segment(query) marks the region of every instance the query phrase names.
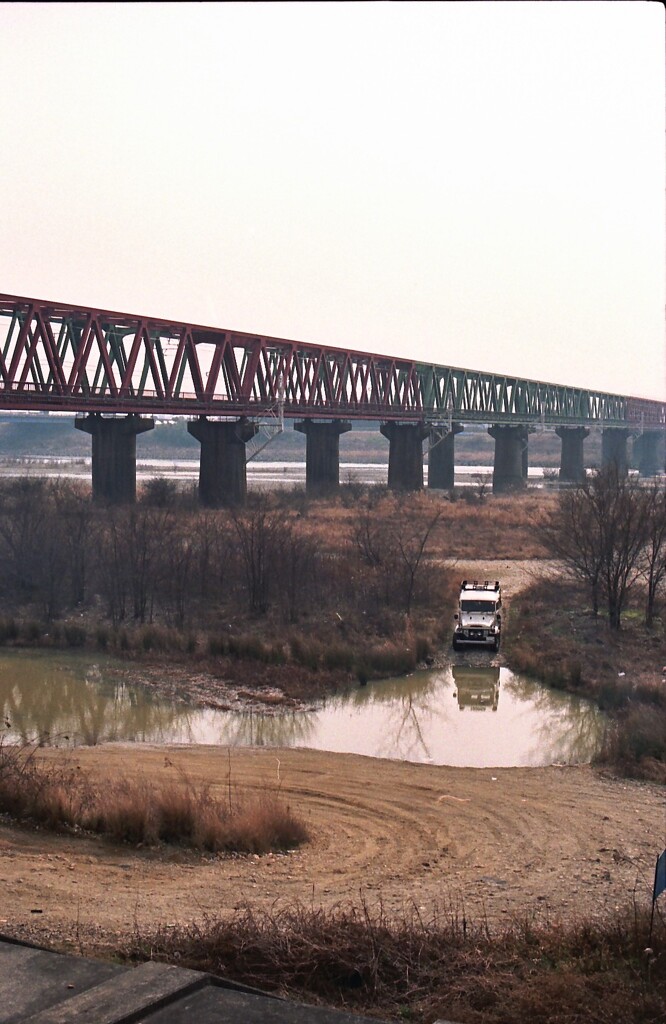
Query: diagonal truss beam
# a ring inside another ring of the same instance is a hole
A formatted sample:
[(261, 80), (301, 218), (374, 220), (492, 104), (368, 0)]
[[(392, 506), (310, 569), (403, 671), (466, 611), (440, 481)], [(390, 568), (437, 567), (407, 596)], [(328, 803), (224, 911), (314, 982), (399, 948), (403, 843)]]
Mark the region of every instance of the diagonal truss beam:
[(261, 418), (280, 406), (287, 417), (378, 419), (436, 423), (445, 421), (558, 425), (600, 425), (666, 429), (666, 403), (514, 377), (287, 340), (2, 294), (0, 298), (0, 408), (93, 412)]

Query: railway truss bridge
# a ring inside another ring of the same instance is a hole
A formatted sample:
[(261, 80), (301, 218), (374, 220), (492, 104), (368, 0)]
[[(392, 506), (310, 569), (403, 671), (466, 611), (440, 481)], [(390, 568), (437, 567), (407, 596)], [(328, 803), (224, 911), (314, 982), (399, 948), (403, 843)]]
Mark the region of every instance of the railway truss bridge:
[(560, 479), (575, 482), (584, 478), (584, 440), (594, 426), (602, 431), (602, 459), (626, 473), (629, 437), (642, 475), (654, 475), (662, 469), (666, 403), (489, 373), (153, 318), (2, 294), (0, 298), (0, 410), (72, 413), (76, 427), (91, 434), (93, 497), (107, 501), (133, 501), (136, 493), (136, 436), (154, 426), (154, 416), (187, 417), (187, 429), (200, 443), (199, 493), (202, 503), (213, 506), (243, 503), (246, 493), (247, 444), (261, 429), (280, 430), (286, 418), (306, 437), (306, 488), (311, 491), (329, 490), (339, 484), (339, 438), (356, 420), (376, 421), (389, 443), (388, 484), (393, 489), (416, 490), (424, 486), (424, 441), (427, 445), (429, 488), (452, 489), (455, 465), (454, 438), (468, 423), (485, 424), (495, 443), (492, 489), (501, 492), (526, 486), (529, 432), (539, 428), (553, 428), (561, 439)]

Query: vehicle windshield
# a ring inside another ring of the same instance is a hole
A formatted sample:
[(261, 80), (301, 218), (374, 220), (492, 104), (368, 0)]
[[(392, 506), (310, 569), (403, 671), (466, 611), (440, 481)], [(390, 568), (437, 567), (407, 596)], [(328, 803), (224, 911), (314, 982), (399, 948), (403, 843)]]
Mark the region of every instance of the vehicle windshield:
[(463, 600), (461, 603), (461, 608), (463, 612), (475, 612), (492, 614), (495, 610), (496, 606), (495, 602), (486, 600)]

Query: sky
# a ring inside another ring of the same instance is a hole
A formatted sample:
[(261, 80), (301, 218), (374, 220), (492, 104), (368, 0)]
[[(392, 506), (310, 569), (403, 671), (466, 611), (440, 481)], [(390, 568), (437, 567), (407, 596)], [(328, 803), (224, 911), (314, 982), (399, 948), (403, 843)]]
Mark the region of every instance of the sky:
[(0, 292), (134, 313), (663, 400), (666, 396), (665, 332), (665, 114), (664, 7), (658, 2), (597, 0), (379, 3), (0, 3), (2, 88), (0, 92)]

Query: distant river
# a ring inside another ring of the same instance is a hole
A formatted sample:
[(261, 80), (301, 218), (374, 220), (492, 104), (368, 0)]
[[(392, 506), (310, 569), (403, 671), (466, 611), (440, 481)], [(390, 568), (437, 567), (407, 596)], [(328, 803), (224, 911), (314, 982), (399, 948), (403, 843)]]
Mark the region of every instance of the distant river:
[[(91, 480), (91, 458), (53, 458), (47, 458), (4, 461), (0, 467), (0, 474), (4, 476), (23, 476), (27, 474), (52, 478), (65, 475), (69, 477)], [(247, 462), (247, 482), (250, 489), (285, 487), (305, 485), (306, 471), (306, 462), (278, 461), (252, 461)], [(193, 483), (198, 481), (199, 465), (198, 460), (137, 459), (137, 481), (146, 480), (157, 477), (180, 480)], [(354, 483), (386, 485), (388, 477), (388, 463), (355, 463), (340, 463), (339, 477), (341, 484)], [(460, 486), (472, 486), (492, 481), (493, 466), (456, 466), (455, 473), (456, 484)], [(534, 486), (542, 486), (544, 479), (544, 469), (540, 467), (528, 467), (528, 483)], [(424, 465), (424, 481), (427, 482), (428, 465)]]
[(605, 718), (590, 702), (570, 697), (491, 664), (459, 665), (376, 682), (324, 700), (306, 711), (261, 713), (256, 710), (225, 711), (200, 709), (158, 697), (147, 687), (119, 682), (111, 660), (46, 652), (7, 651), (0, 653), (0, 699), (6, 738), (67, 746), (105, 742), (283, 747), (298, 747), (433, 764), (479, 767), (533, 766), (589, 762), (600, 744)]

